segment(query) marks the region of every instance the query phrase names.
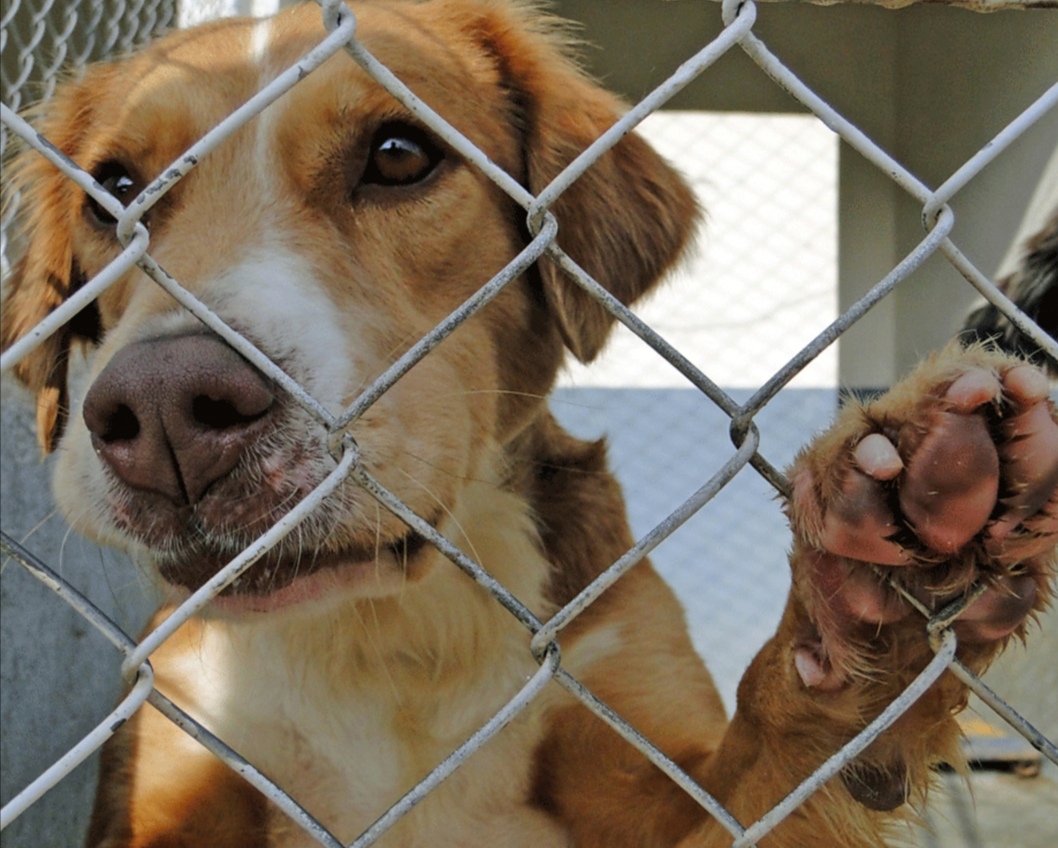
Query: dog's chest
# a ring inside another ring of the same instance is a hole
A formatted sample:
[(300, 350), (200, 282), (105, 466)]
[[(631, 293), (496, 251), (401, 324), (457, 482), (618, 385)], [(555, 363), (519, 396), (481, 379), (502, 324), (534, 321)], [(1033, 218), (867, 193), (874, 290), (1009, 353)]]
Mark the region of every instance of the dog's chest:
[[(458, 682), (424, 680), (409, 686), (408, 670), (398, 668), (365, 684), (334, 685), (333, 677), (309, 666), (297, 674), (259, 650), (251, 663), (221, 647), (207, 662), (219, 676), (216, 699), (199, 699), (206, 723), (297, 801), (343, 843), (351, 842), (464, 742), (519, 690), (533, 670), (523, 659)], [(569, 845), (565, 830), (530, 803), (533, 757), (542, 736), (544, 702), (530, 707), (473, 754), (375, 844), (388, 847), (490, 845), (515, 847)], [(318, 844), (278, 810), (271, 809), (271, 848), (297, 848)]]

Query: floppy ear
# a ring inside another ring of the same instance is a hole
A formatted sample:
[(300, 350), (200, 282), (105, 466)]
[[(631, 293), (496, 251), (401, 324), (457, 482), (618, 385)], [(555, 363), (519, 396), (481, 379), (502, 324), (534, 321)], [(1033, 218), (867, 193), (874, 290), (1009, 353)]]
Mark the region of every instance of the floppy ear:
[[(550, 207), (558, 222), (557, 243), (568, 255), (626, 306), (653, 287), (681, 254), (696, 228), (700, 214), (694, 195), (681, 176), (638, 136), (630, 133), (592, 166)], [(522, 20), (495, 24), (489, 47), (498, 54), (524, 123), (524, 148), (527, 188), (537, 195), (581, 152), (616, 121), (625, 110), (620, 101), (590, 80), (571, 60), (555, 23), (530, 7), (519, 14)], [(584, 363), (599, 354), (614, 320), (610, 314), (546, 257), (540, 263), (547, 301), (568, 347)]]
[[(21, 338), (65, 300), (80, 283), (73, 255), (71, 227), (82, 201), (81, 190), (36, 152), (26, 150), (12, 163), (5, 204), (17, 204), (16, 249), (24, 248), (4, 286), (3, 308), (0, 314), (0, 346), (5, 350)], [(68, 411), (67, 366), (72, 333), (68, 324), (48, 338), (15, 366), (14, 375), (35, 394), (38, 439), (44, 452), (50, 452), (63, 430)], [(75, 112), (71, 97), (57, 96), (40, 125), (51, 144), (68, 153), (76, 143)]]

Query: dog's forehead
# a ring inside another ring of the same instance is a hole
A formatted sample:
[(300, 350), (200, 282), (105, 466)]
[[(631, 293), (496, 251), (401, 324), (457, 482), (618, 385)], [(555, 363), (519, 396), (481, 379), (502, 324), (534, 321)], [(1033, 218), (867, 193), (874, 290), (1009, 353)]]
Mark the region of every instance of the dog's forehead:
[(185, 148), (247, 100), (260, 88), (260, 71), (252, 60), (253, 23), (246, 20), (227, 20), (168, 35), (121, 62), (90, 67), (83, 82), (73, 94), (86, 102), (84, 113), (92, 121), (86, 125), (80, 157), (83, 166), (91, 168), (97, 159), (122, 158), (141, 161), (153, 151), (166, 158)]
[[(310, 3), (264, 19), (228, 19), (167, 36), (132, 59), (118, 86), (109, 86), (107, 105), (98, 101), (96, 111), (104, 123), (124, 133), (142, 125), (144, 133), (192, 142), (316, 47), (326, 34), (318, 8)], [(500, 112), (491, 101), (503, 96), (503, 81), (497, 63), (460, 23), (428, 13), (427, 6), (357, 4), (357, 39), (411, 89), (456, 126), (485, 140), (503, 135)], [(296, 85), (269, 111), (308, 128), (317, 119), (325, 123), (395, 107), (395, 100), (344, 51), (339, 51)]]
[[(482, 120), (482, 106), (496, 118), (493, 99), (503, 96), (504, 81), (498, 64), (487, 48), (479, 41), (468, 21), (447, 15), (435, 4), (388, 4), (358, 3), (353, 7), (357, 15), (356, 39), (378, 60), (425, 102), (462, 129)], [(361, 107), (385, 109), (396, 101), (343, 50), (296, 86), (285, 103), (300, 111), (311, 110), (311, 104), (335, 103), (339, 110)], [(263, 82), (283, 71), (318, 43), (324, 32), (318, 9), (310, 4), (256, 23), (252, 37)]]

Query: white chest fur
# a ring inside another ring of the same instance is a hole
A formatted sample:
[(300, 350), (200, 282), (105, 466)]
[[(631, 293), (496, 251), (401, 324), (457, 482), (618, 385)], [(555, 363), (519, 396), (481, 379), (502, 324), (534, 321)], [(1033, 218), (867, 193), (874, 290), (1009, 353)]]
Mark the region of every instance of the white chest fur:
[[(477, 681), (420, 681), (419, 691), (400, 685), (397, 679), (337, 688), (310, 671), (293, 687), (289, 678), (270, 682), (257, 677), (254, 693), (221, 718), (219, 732), (239, 743), (245, 752), (342, 840), (352, 840), (494, 714), (524, 683), (532, 669), (523, 661), (491, 669)], [(553, 844), (541, 838), (540, 827), (526, 827), (537, 815), (528, 809), (533, 751), (541, 736), (541, 706), (533, 706), (468, 759), (443, 785), (429, 795), (380, 845), (479, 845), (484, 823), (508, 832), (487, 842), (492, 845)], [(411, 669), (394, 670), (394, 678), (406, 678)], [(292, 831), (290, 845), (299, 844)]]
[[(284, 789), (340, 840), (351, 841), (476, 731), (524, 686), (537, 667), (528, 649), (529, 635), (522, 625), (451, 564), (443, 560), (425, 581), (396, 597), (339, 604), (308, 620), (295, 616), (249, 624), (209, 623), (198, 646), (171, 669), (181, 691), (190, 692), (189, 710)], [(548, 816), (531, 805), (533, 754), (542, 737), (544, 716), (555, 693), (540, 698), (476, 752), (376, 844), (383, 846), (567, 846), (569, 837)], [(474, 538), (475, 553), (501, 571), (518, 566), (505, 582), (537, 609), (547, 567), (529, 536), (520, 530)], [(274, 813), (272, 848), (316, 844), (278, 812)]]

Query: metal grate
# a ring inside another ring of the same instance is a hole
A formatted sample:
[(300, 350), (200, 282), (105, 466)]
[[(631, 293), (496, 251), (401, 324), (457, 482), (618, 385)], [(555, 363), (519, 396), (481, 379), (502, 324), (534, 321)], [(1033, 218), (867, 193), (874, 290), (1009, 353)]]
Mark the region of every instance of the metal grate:
[[(47, 96), (60, 64), (79, 63), (136, 45), (175, 19), (172, 3), (69, 6), (13, 4), (4, 15), (3, 128), (55, 163), (119, 220), (118, 233), (126, 247), (121, 257), (4, 354), (0, 366), (6, 371), (135, 264), (270, 377), (335, 437), (336, 468), (320, 486), (240, 556), (233, 560), (141, 643), (130, 638), (56, 570), (4, 533), (3, 551), (81, 615), (123, 655), (122, 672), (134, 685), (125, 699), (93, 731), (2, 808), (0, 826), (4, 828), (101, 745), (119, 722), (148, 701), (246, 778), (323, 846), (339, 846), (339, 841), (271, 781), (152, 687), (151, 654), (221, 589), (300, 523), (333, 490), (350, 478), (450, 558), (526, 627), (528, 642), (541, 667), (507, 705), (352, 844), (370, 845), (553, 681), (566, 688), (680, 784), (730, 832), (734, 848), (754, 844), (861, 751), (949, 668), (1014, 728), (1058, 765), (1058, 749), (955, 660), (955, 639), (943, 618), (925, 625), (939, 634), (936, 658), (917, 680), (874, 721), (762, 819), (744, 826), (561, 666), (555, 640), (569, 623), (627, 571), (707, 505), (748, 464), (779, 493), (787, 489), (785, 478), (762, 453), (757, 418), (787, 384), (818, 358), (850, 327), (933, 255), (942, 255), (983, 295), (998, 306), (1056, 360), (1058, 344), (1022, 315), (949, 238), (955, 219), (948, 202), (1012, 142), (1058, 102), (1057, 83), (939, 186), (931, 189), (802, 83), (755, 34), (756, 5), (724, 0), (724, 30), (642, 100), (535, 198), (494, 164), (399, 81), (355, 40), (355, 17), (335, 0), (322, 0), (323, 18), (329, 34), (318, 46), (203, 138), (142, 196), (160, 196), (230, 134), (337, 51), (344, 50), (371, 75), (527, 211), (534, 238), (515, 261), (403, 355), (340, 415), (333, 415), (162, 270), (149, 256), (149, 234), (139, 222), (147, 204), (135, 203), (126, 211), (38, 138), (32, 127), (15, 114), (31, 86)], [(729, 419), (734, 446), (716, 471), (570, 604), (545, 623), (539, 620), (475, 561), (443, 537), (359, 466), (356, 446), (340, 434), (422, 358), (545, 252), (645, 344), (652, 348)], [(921, 242), (863, 297), (746, 397), (729, 394), (635, 314), (621, 305), (551, 242), (557, 228), (548, 208), (606, 150), (731, 50), (743, 50), (767, 74), (920, 205), (926, 230)]]

